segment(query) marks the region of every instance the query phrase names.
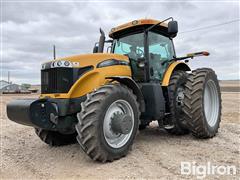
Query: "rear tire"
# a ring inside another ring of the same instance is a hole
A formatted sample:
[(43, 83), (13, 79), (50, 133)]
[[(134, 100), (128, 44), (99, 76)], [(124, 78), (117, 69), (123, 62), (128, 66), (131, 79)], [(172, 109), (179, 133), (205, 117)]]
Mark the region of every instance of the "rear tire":
[[(91, 159), (102, 162), (111, 161), (118, 159), (126, 155), (130, 149), (132, 145), (138, 129), (140, 111), (139, 113), (139, 105), (135, 96), (130, 89), (125, 86), (118, 84), (109, 84), (101, 87), (97, 90), (87, 95), (86, 101), (81, 104), (82, 108), (81, 112), (77, 116), (79, 121), (76, 126), (76, 129), (78, 133), (77, 139), (80, 145), (83, 150)], [(115, 114), (120, 114), (116, 111), (121, 111), (121, 108), (124, 114), (128, 114), (130, 111), (132, 124), (131, 131), (127, 134), (114, 134), (113, 129), (113, 119)], [(114, 103), (120, 103), (113, 107)], [(126, 108), (130, 108), (129, 112)]]
[(197, 69), (192, 72), (192, 76), (190, 76), (187, 84), (188, 90), (192, 93), (188, 98), (184, 99), (185, 107), (188, 107), (184, 110), (187, 115), (187, 121), (189, 128), (194, 136), (198, 138), (210, 138), (216, 135), (218, 131), (221, 119), (221, 96), (219, 84), (217, 77), (215, 73), (212, 69), (206, 68), (200, 68), (202, 69)]
[(70, 134), (62, 134), (56, 131), (51, 131), (38, 128), (35, 128), (35, 132), (39, 137), (42, 141), (51, 146), (60, 146), (72, 144), (76, 143), (76, 138), (77, 134), (76, 133)]
[[(176, 135), (182, 135), (187, 134), (189, 133), (189, 129), (188, 131), (185, 120), (185, 114), (184, 114), (182, 109), (183, 107), (183, 99), (180, 99), (179, 101), (178, 93), (182, 93), (184, 99), (185, 93), (185, 85), (187, 81), (188, 74), (184, 71), (182, 71), (178, 70), (180, 71), (175, 71), (172, 76), (171, 76), (169, 85), (167, 88), (168, 92), (168, 96), (169, 112), (170, 114), (166, 116), (165, 120), (170, 122), (171, 123), (167, 126), (170, 126), (170, 128), (165, 127), (165, 129), (168, 133)], [(180, 91), (182, 92), (177, 92)]]

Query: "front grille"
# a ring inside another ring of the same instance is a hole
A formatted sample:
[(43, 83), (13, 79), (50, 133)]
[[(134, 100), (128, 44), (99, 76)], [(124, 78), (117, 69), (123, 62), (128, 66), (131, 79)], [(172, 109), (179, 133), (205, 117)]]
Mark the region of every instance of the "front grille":
[(52, 93), (67, 93), (70, 89), (74, 82), (74, 76), (73, 78), (74, 73), (73, 72), (73, 68), (66, 68), (60, 67), (62, 68), (54, 68), (46, 69), (41, 71), (41, 91), (43, 94)]
[(85, 66), (87, 67), (77, 68), (66, 68), (62, 67), (56, 68), (50, 68), (42, 70), (41, 71), (41, 92), (42, 94), (55, 93), (67, 93), (70, 89), (77, 79), (87, 72), (93, 69), (93, 66)]

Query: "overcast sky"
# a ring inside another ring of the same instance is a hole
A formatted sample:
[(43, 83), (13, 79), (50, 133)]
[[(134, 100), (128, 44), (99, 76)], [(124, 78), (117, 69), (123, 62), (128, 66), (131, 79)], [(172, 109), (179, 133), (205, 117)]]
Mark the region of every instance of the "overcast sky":
[(2, 19), (1, 23), (2, 31), (2, 78), (6, 80), (8, 71), (11, 71), (11, 80), (15, 83), (25, 83), (40, 84), (40, 64), (52, 58), (52, 45), (55, 44), (57, 49), (57, 57), (66, 56), (92, 52), (92, 49), (99, 36), (99, 27), (102, 27), (107, 35), (111, 28), (120, 24), (142, 18), (152, 18), (161, 20), (171, 16), (175, 18), (179, 24), (179, 35), (174, 39), (177, 56), (180, 56), (190, 52), (206, 50), (212, 54), (208, 57), (201, 57), (193, 59), (190, 64), (191, 68), (204, 67), (212, 67), (217, 73), (219, 79), (239, 79), (239, 21), (216, 27), (197, 31), (187, 32), (186, 31), (193, 30), (204, 27), (227, 22), (234, 20), (239, 20), (239, 2), (193, 2), (186, 1), (180, 2), (138, 2), (60, 2), (48, 2), (44, 1), (40, 2), (18, 2), (4, 1), (2, 4)]

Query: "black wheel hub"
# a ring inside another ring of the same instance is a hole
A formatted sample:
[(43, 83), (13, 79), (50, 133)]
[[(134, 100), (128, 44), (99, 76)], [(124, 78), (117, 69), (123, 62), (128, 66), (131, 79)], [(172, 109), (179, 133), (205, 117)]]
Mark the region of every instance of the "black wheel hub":
[(118, 134), (118, 133), (122, 134), (126, 134), (130, 133), (132, 126), (133, 125), (131, 116), (127, 115), (128, 114), (118, 113), (114, 113), (113, 117), (111, 119), (111, 128), (114, 133)]

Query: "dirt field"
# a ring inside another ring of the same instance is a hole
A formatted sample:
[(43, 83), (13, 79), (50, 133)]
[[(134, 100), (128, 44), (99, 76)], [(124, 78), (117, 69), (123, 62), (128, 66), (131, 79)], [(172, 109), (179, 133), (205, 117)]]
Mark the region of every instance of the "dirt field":
[[(139, 133), (136, 139), (131, 152), (126, 157), (111, 163), (102, 164), (94, 162), (85, 155), (78, 144), (55, 148), (47, 146), (36, 136), (32, 128), (20, 125), (7, 120), (5, 107), (6, 103), (13, 99), (26, 97), (22, 95), (15, 96), (5, 95), (1, 97), (1, 142), (1, 166), (0, 179), (127, 179), (125, 178), (134, 179), (155, 179), (164, 178), (162, 179), (197, 178), (193, 176), (180, 175), (180, 165), (181, 161), (185, 161), (196, 162), (197, 164), (204, 165), (209, 162), (214, 165), (236, 165), (238, 175), (230, 176), (213, 176), (222, 179), (238, 179), (239, 171), (239, 162), (240, 158), (239, 154), (240, 144), (240, 124), (239, 120), (240, 112), (240, 92), (223, 92), (222, 97), (223, 105), (221, 126), (219, 132), (216, 137), (208, 140), (198, 140), (190, 135), (180, 136), (169, 135), (163, 130), (159, 129), (154, 121), (149, 128)], [(214, 177), (208, 175), (208, 179)], [(27, 97), (34, 97), (31, 95), (27, 95)]]
[(240, 92), (240, 81), (236, 80), (230, 80), (228, 81), (220, 81), (221, 90), (224, 92)]

